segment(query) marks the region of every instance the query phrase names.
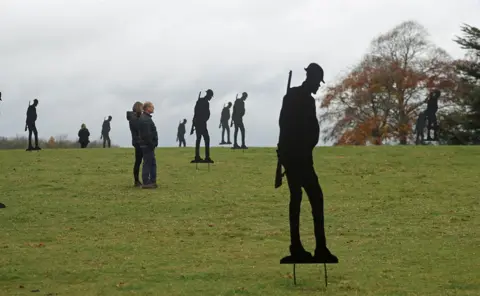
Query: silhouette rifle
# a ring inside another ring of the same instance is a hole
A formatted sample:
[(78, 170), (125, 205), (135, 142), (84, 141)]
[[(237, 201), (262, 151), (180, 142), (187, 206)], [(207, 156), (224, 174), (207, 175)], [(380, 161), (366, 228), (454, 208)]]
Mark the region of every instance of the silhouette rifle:
[[(27, 111), (27, 118), (28, 116), (28, 109), (30, 106), (30, 102), (29, 100)], [(25, 133), (27, 130), (27, 121), (25, 124)]]
[[(194, 112), (194, 116), (192, 120), (192, 125), (190, 134), (191, 136), (194, 132), (195, 128), (195, 110)], [(199, 100), (201, 96), (201, 92), (200, 90), (198, 97)]]
[[(275, 178), (275, 188), (279, 188), (282, 184), (282, 179), (285, 173), (282, 173), (282, 165), (280, 161), (279, 154), (278, 143), (277, 145), (277, 151), (276, 149), (277, 155), (277, 164)], [(289, 73), (287, 87), (287, 95), (290, 88), (291, 82), (292, 72), (290, 69)]]

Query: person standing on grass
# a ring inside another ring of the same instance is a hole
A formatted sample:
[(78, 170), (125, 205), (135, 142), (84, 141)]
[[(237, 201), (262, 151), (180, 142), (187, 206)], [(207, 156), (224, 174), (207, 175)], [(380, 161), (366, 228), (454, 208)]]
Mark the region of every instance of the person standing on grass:
[[(291, 257), (297, 261), (304, 262), (311, 262), (338, 263), (338, 258), (329, 251), (326, 244), (324, 221), (324, 197), (313, 164), (313, 150), (319, 141), (319, 124), (317, 119), (315, 101), (311, 93), (317, 93), (324, 76), (323, 70), (317, 63), (312, 63), (306, 69), (306, 79), (300, 86), (289, 89), (283, 99), (279, 120), (280, 133), (277, 153), (280, 163), (284, 166), (290, 192), (289, 214), (291, 243), (290, 248)], [(305, 250), (300, 239), (300, 212), (302, 197), (302, 186), (308, 196), (311, 205), (314, 225), (314, 232), (316, 243), (315, 256)]]
[(140, 125), (139, 127), (140, 122), (139, 120), (141, 116), (143, 108), (143, 103), (137, 101), (133, 106), (132, 110), (133, 114), (129, 120), (129, 125), (131, 133), (132, 139), (132, 145), (135, 150), (135, 159), (133, 171), (134, 179), (134, 187), (138, 187), (138, 188), (142, 187), (142, 183), (140, 181), (139, 176), (140, 166), (142, 162), (143, 154), (140, 144), (141, 140), (140, 135)]
[(90, 134), (88, 129), (87, 129), (85, 124), (83, 124), (82, 123), (81, 128), (78, 133), (79, 141), (78, 140), (79, 144), (80, 142), (81, 148), (86, 148), (89, 142), (90, 142), (89, 139)]
[(154, 105), (150, 102), (145, 102), (143, 105), (143, 112), (140, 117), (139, 121), (140, 141), (139, 141), (143, 156), (142, 178), (143, 184), (142, 188), (146, 189), (157, 188), (156, 177), (156, 166), (155, 149), (158, 145), (158, 137), (157, 130), (155, 124), (152, 119), (152, 115), (154, 112)]

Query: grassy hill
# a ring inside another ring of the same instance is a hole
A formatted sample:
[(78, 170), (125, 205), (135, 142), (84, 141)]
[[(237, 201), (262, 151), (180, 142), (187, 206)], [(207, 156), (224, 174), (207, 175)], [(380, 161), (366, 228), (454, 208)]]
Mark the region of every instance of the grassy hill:
[[(340, 258), (340, 264), (329, 266), (329, 285), (325, 292), (322, 265), (297, 266), (297, 286), (293, 285), (291, 265), (279, 265), (279, 260), (288, 253), (288, 188), (286, 184), (276, 191), (273, 186), (276, 159), (274, 149), (250, 149), (244, 152), (218, 148), (212, 149), (212, 157), (216, 162), (208, 172), (207, 165), (200, 165), (198, 172), (190, 162), (194, 149), (165, 148), (156, 150), (159, 188), (155, 190), (132, 189), (133, 150), (129, 149), (44, 150), (40, 152), (0, 151), (0, 201), (8, 206), (0, 211), (0, 295), (30, 295), (32, 290), (39, 290), (39, 295), (361, 295), (480, 295), (480, 208), (479, 204), (480, 152), (477, 147), (411, 147), (345, 147), (317, 148), (315, 157), (317, 172), (325, 194), (327, 246)], [(308, 200), (305, 195), (302, 205), (302, 238), (307, 249), (314, 251), (313, 226)]]

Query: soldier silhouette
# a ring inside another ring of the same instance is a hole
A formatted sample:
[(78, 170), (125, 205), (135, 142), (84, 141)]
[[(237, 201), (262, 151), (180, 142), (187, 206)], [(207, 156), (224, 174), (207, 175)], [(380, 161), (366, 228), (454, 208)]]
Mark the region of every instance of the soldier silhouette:
[[(28, 147), (25, 151), (40, 150), (42, 149), (38, 146), (38, 132), (36, 126), (37, 115), (36, 108), (37, 107), (39, 102), (38, 99), (34, 99), (33, 104), (28, 106), (26, 117), (26, 121), (25, 130), (26, 132), (28, 128), (29, 136), (29, 142)], [(35, 147), (32, 146), (32, 133), (34, 134), (35, 140)]]
[[(229, 121), (231, 116), (230, 115), (230, 108), (232, 107), (232, 103), (228, 102), (227, 106), (224, 106), (222, 110), (219, 128), (222, 128), (222, 140), (220, 144), (220, 145), (231, 144), (232, 144), (230, 140), (230, 132)], [(224, 141), (225, 132), (227, 132), (227, 142)]]
[(83, 124), (82, 123), (81, 128), (78, 133), (79, 141), (78, 140), (79, 144), (80, 142), (81, 148), (85, 148), (88, 146), (90, 133), (85, 124)]
[[(213, 92), (211, 89), (207, 89), (205, 97), (201, 98), (200, 94), (195, 106), (194, 112), (194, 116), (192, 122), (192, 128), (190, 134), (191, 136), (195, 129), (196, 135), (195, 158), (190, 162), (193, 163), (203, 162), (208, 163), (215, 163), (210, 157), (210, 139), (207, 127), (207, 121), (209, 120), (210, 116), (209, 102), (213, 96)], [(204, 138), (205, 146), (205, 159), (202, 159), (199, 154), (200, 150), (200, 145), (202, 136)]]
[(178, 127), (177, 134), (177, 140), (179, 143), (179, 147), (181, 147), (183, 143), (183, 148), (184, 147), (186, 147), (185, 132), (186, 134), (186, 126), (187, 120), (185, 119), (180, 123)]
[[(436, 113), (438, 110), (438, 100), (441, 94), (439, 90), (435, 89), (435, 90), (431, 91), (428, 98), (424, 101), (427, 103), (427, 110), (426, 108), (425, 113), (427, 120), (427, 127), (428, 131), (427, 136), (427, 141), (438, 141), (438, 125), (437, 120)], [(430, 132), (433, 128), (434, 133), (434, 137), (432, 140), (431, 136)]]
[[(313, 165), (313, 150), (319, 139), (319, 125), (316, 115), (315, 101), (311, 94), (317, 92), (323, 79), (324, 73), (322, 68), (316, 63), (311, 63), (306, 69), (306, 79), (301, 86), (290, 88), (283, 99), (279, 120), (280, 132), (278, 147), (278, 157), (285, 170), (290, 192), (289, 214), (291, 243), (290, 248), (291, 258), (298, 262), (309, 262), (338, 263), (338, 258), (327, 249), (324, 225), (324, 204), (323, 193)], [(305, 250), (301, 242), (299, 226), (300, 220), (300, 207), (302, 199), (302, 186), (308, 196), (311, 205), (314, 225), (314, 231), (316, 242), (315, 256)]]
[[(245, 113), (245, 101), (249, 95), (245, 92), (243, 92), (241, 97), (239, 99), (237, 95), (233, 108), (232, 120), (231, 125), (235, 124), (234, 139), (234, 144), (233, 149), (247, 149), (246, 145), (245, 144), (245, 129), (243, 121), (243, 117)], [(238, 133), (239, 129), (241, 132), (242, 145), (241, 147), (238, 145), (237, 138)]]
[(109, 116), (108, 119), (103, 121), (101, 135), (101, 140), (103, 137), (103, 148), (107, 148), (106, 147), (107, 142), (108, 144), (109, 149), (111, 146), (111, 141), (109, 135), (109, 133), (111, 129), (110, 123), (112, 119), (112, 116)]
[(417, 119), (415, 128), (416, 138), (416, 145), (418, 145), (424, 142), (424, 132), (426, 120), (426, 117), (425, 112), (420, 112)]

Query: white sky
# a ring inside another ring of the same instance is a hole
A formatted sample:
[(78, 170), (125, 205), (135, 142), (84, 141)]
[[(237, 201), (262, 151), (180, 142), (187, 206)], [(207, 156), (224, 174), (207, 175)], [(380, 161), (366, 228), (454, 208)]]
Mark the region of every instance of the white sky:
[[(288, 71), (293, 70), (292, 86), (300, 84), (304, 78), (303, 68), (315, 61), (325, 69), (325, 82), (331, 83), (365, 54), (372, 39), (406, 20), (417, 20), (429, 30), (432, 41), (456, 58), (463, 57), (463, 52), (451, 39), (461, 34), (460, 26), (464, 23), (480, 27), (480, 0), (402, 0), (398, 1), (390, 0), (300, 0), (296, 1), (276, 0), (177, 0), (173, 1), (155, 0), (0, 0), (0, 88), (3, 100), (0, 104), (0, 136), (24, 135), (25, 114), (29, 99), (39, 98), (37, 127), (41, 138), (65, 134), (74, 140), (82, 122), (86, 124), (93, 136), (91, 140), (99, 138), (103, 117), (113, 115), (111, 138), (114, 143), (123, 146), (130, 146), (130, 134), (125, 114), (137, 100), (154, 102), (156, 109), (154, 118), (159, 134), (159, 146), (175, 146), (176, 130), (179, 120), (186, 118), (189, 131), (195, 103), (200, 90), (213, 89), (215, 95), (210, 104), (212, 114), (208, 124), (213, 146), (220, 142), (221, 132), (218, 126), (223, 103), (234, 101), (236, 93), (248, 92), (245, 119), (248, 146), (275, 146), (278, 138), (278, 116), (286, 86)], [(187, 146), (194, 144), (194, 136), (188, 136)]]

